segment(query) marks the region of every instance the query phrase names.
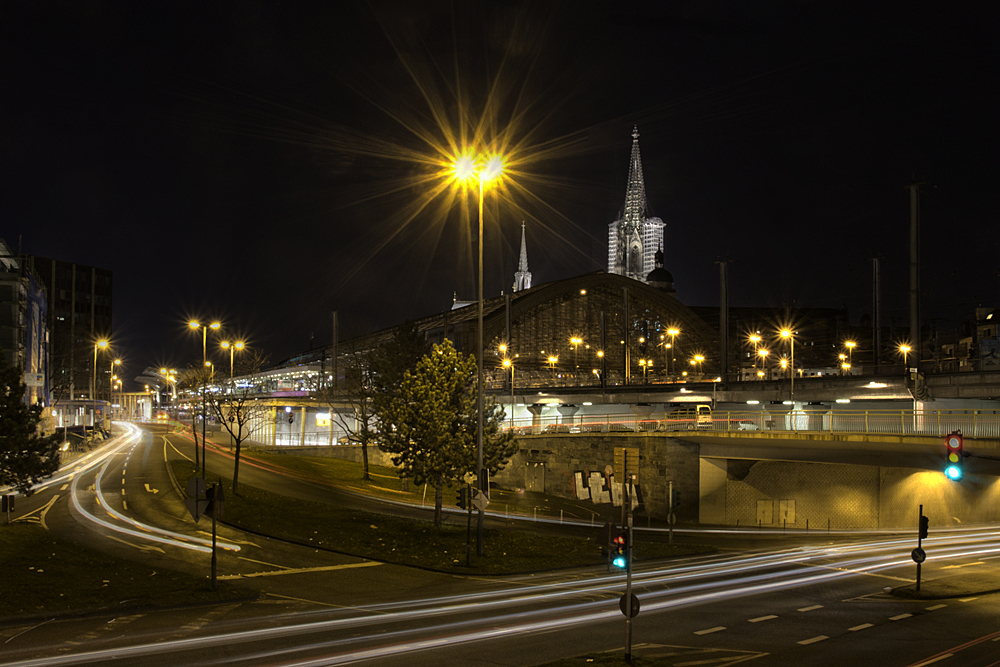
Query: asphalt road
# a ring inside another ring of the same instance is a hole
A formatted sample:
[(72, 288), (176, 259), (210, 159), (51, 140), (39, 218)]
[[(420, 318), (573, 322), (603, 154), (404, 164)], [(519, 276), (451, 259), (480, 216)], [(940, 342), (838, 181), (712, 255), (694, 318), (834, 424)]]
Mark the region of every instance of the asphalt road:
[[(0, 627), (0, 661), (12, 665), (102, 664), (144, 665), (328, 665), (352, 663), (387, 665), (536, 665), (565, 656), (624, 648), (625, 621), (616, 604), (624, 588), (624, 575), (593, 568), (522, 577), (478, 578), (436, 574), (339, 555), (250, 535), (222, 526), (218, 539), (240, 548), (220, 555), (219, 575), (264, 594), (258, 601), (181, 609), (140, 610), (12, 624)], [(1000, 616), (993, 597), (976, 593), (1000, 587), (1000, 531), (981, 529), (935, 533), (925, 544), (924, 591), (950, 596), (941, 600), (910, 600), (886, 594), (883, 588), (911, 586), (914, 574), (909, 536), (837, 536), (637, 566), (632, 583), (643, 608), (632, 624), (634, 654), (667, 657), (678, 665), (842, 665), (850, 661), (896, 667), (932, 664), (981, 666), (1000, 665)], [(86, 461), (73, 464), (73, 480), (58, 480), (20, 506), (52, 530), (102, 549), (175, 569), (208, 572), (208, 556), (192, 540), (206, 538), (206, 519), (195, 525), (173, 488), (163, 460), (191, 452), (164, 432), (144, 432), (108, 446), (107, 458), (84, 470)], [(137, 527), (108, 513), (165, 531), (156, 542), (120, 530)], [(274, 485), (276, 473), (246, 466), (244, 480)], [(294, 493), (330, 500), (330, 488), (295, 483)], [(209, 455), (209, 472), (227, 463), (221, 455)], [(340, 503), (365, 501), (346, 493)]]

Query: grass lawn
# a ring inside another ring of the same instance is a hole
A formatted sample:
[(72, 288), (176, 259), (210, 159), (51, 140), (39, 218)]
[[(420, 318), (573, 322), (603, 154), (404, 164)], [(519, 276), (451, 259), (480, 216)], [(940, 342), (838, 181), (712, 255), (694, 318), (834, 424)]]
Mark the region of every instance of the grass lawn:
[(193, 603), (208, 603), (248, 597), (248, 591), (219, 582), (218, 590), (212, 591), (209, 578), (165, 570), (155, 570), (149, 566), (112, 556), (57, 537), (39, 526), (21, 522), (0, 526), (0, 568), (3, 572), (0, 582), (0, 617), (54, 614), (105, 608), (110, 609), (140, 606), (163, 606)]
[[(231, 495), (231, 478), (223, 480), (227, 493), (223, 521), (241, 528), (364, 558), (454, 573), (501, 574), (530, 572), (607, 563), (598, 544), (591, 539), (545, 535), (525, 530), (505, 529), (486, 529), (484, 537), (487, 555), (477, 558), (473, 544), (470, 566), (466, 566), (466, 523), (453, 517), (439, 530), (430, 522), (346, 509), (327, 504), (295, 500), (242, 483), (240, 496)], [(635, 548), (635, 560), (647, 560), (705, 551), (706, 547), (687, 545), (668, 546), (662, 543), (638, 543)], [(317, 459), (302, 461), (297, 457), (278, 454), (279, 463), (291, 469), (316, 473)], [(189, 461), (173, 461), (173, 471), (182, 489), (197, 470)], [(353, 465), (348, 471), (353, 482), (360, 485), (360, 464), (320, 458), (319, 463), (331, 463), (331, 470)]]

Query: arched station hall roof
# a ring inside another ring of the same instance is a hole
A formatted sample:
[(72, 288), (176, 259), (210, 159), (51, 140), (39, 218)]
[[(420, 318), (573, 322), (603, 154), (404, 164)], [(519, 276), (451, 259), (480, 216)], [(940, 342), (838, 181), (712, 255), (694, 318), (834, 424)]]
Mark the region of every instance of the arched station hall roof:
[[(710, 368), (718, 342), (717, 332), (673, 295), (627, 277), (598, 271), (538, 285), (528, 289), (484, 300), (484, 365), (489, 369), (505, 355), (498, 350), (501, 343), (507, 346), (506, 356), (514, 359), (519, 370), (549, 368), (548, 356), (560, 357), (559, 367), (564, 370), (573, 367), (589, 373), (598, 352), (603, 346), (608, 369), (622, 369), (627, 355), (630, 367), (636, 367), (640, 358), (650, 358), (660, 370), (666, 357), (667, 328), (674, 327), (682, 332), (675, 337), (675, 358), (684, 365), (692, 354), (700, 353), (710, 358), (704, 370)], [(413, 320), (414, 326), (434, 344), (449, 338), (462, 352), (475, 355), (477, 348), (477, 305), (473, 304)], [(374, 347), (391, 339), (398, 326), (340, 342), (338, 354)], [(322, 353), (330, 354), (331, 348), (327, 347), (305, 352), (285, 364), (317, 363)], [(570, 342), (573, 337), (584, 341), (575, 345)], [(604, 321), (602, 345), (601, 312)]]

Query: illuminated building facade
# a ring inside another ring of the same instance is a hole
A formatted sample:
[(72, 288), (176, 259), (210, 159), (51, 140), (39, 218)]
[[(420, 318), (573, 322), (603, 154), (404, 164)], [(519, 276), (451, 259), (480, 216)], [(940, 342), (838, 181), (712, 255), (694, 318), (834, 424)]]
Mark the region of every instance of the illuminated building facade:
[[(93, 372), (93, 344), (98, 338), (110, 336), (113, 330), (112, 320), (113, 274), (110, 270), (28, 255), (25, 259), (33, 273), (44, 286), (48, 295), (48, 328), (51, 333), (50, 344), (51, 388), (53, 400), (95, 399), (90, 394)], [(99, 363), (97, 371), (98, 388), (108, 389), (108, 365)]]

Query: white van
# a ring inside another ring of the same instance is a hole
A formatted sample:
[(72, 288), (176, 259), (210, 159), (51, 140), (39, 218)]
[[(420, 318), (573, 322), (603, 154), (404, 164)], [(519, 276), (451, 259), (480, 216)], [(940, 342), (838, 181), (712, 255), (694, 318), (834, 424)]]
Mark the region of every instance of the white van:
[(712, 428), (712, 411), (711, 406), (703, 404), (693, 404), (680, 407), (668, 413), (661, 425), (660, 430), (669, 431), (704, 429)]

